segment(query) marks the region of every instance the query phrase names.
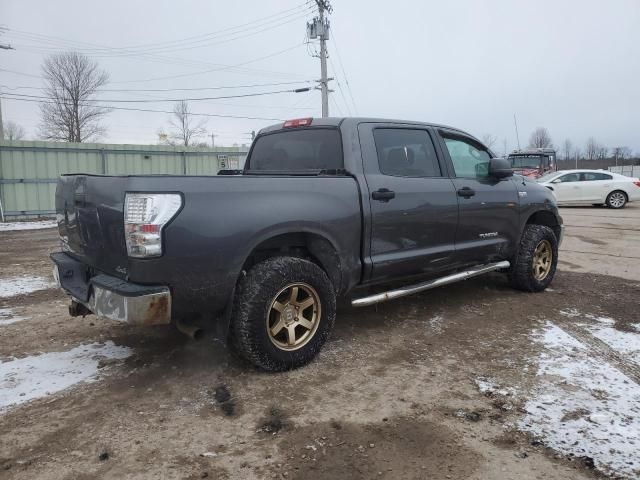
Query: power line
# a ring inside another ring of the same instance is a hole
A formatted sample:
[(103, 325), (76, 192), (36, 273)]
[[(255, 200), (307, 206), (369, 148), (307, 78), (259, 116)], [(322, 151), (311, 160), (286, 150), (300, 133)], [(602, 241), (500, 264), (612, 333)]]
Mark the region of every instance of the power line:
[(337, 111), (340, 116), (344, 116), (343, 115), (342, 109), (339, 106), (334, 96), (330, 96), (330, 101), (332, 101)]
[[(98, 92), (160, 92), (183, 91), (221, 90), (224, 89), (250, 88), (270, 86), (290, 85), (299, 84), (309, 84), (315, 81), (312, 80), (303, 80), (299, 81), (283, 82), (238, 85), (218, 86), (202, 87), (180, 88), (146, 89), (99, 89)], [(0, 85), (0, 87), (12, 90), (23, 89), (42, 90), (46, 90), (46, 87), (23, 86), (11, 87), (7, 85)]]
[(234, 35), (249, 31), (255, 32), (255, 27), (244, 28), (256, 24), (267, 25), (302, 13), (306, 13), (312, 8), (309, 1), (291, 8), (238, 25), (207, 33), (175, 40), (120, 47), (111, 47), (87, 42), (68, 39), (61, 37), (13, 29), (7, 29), (11, 32), (28, 39), (65, 47), (81, 45), (86, 52), (115, 52), (129, 54), (144, 54), (162, 48), (169, 48), (181, 45), (190, 45), (186, 48), (193, 48), (191, 45), (205, 41), (222, 36)]
[[(337, 72), (333, 63), (330, 56), (329, 58), (328, 56), (336, 81), (339, 90), (345, 106), (350, 116), (352, 115), (350, 106), (346, 99), (342, 86), (342, 85), (337, 74)], [(334, 102), (337, 106), (337, 102), (334, 101)]]
[[(277, 56), (300, 47), (303, 44), (296, 44), (294, 46), (248, 61), (233, 65), (221, 65), (221, 68), (216, 68), (190, 73), (144, 79), (134, 80), (118, 81), (110, 82), (113, 84), (134, 83), (181, 78), (226, 70), (235, 69), (242, 66)], [(262, 70), (262, 72), (273, 73), (280, 75), (292, 75), (284, 72), (274, 72), (267, 70)], [(254, 69), (253, 72), (261, 72), (261, 70)], [(243, 69), (250, 71), (251, 69)]]
[(348, 93), (351, 99), (353, 105), (354, 111), (357, 115), (357, 108), (351, 89), (346, 72), (344, 68), (338, 46), (336, 41), (335, 32), (333, 32), (332, 40), (335, 48), (338, 59), (338, 61), (342, 71), (342, 75), (345, 81), (347, 88)]
[[(303, 87), (305, 88), (278, 90), (276, 91), (261, 92), (213, 97), (175, 98), (171, 99), (135, 99), (131, 100), (119, 99), (86, 99), (82, 101), (89, 102), (123, 103), (150, 103), (169, 102), (192, 101), (202, 101), (223, 99), (240, 98), (252, 97), (270, 95), (285, 93), (301, 93), (310, 91), (311, 87)], [(6, 93), (6, 95), (38, 99), (54, 100), (54, 98), (47, 96), (42, 96), (25, 94), (11, 93)]]
[[(119, 110), (128, 111), (145, 112), (169, 114), (174, 114), (173, 111), (158, 110), (124, 107), (116, 107), (107, 105), (81, 104), (78, 106), (91, 107), (99, 107), (111, 110)], [(192, 113), (190, 115), (198, 116), (224, 118), (258, 120), (283, 121), (284, 119), (279, 118), (257, 117), (243, 116), (219, 114), (199, 113)], [(56, 104), (57, 102), (46, 100), (42, 100), (23, 98), (16, 98), (4, 96), (2, 97), (6, 100), (41, 103)]]
[[(299, 74), (293, 74), (282, 72), (276, 72), (268, 70), (245, 68), (239, 68), (249, 64), (272, 58), (300, 47), (304, 43), (300, 43), (282, 50), (247, 61), (233, 65), (217, 64), (208, 63), (211, 65), (215, 65), (218, 67), (211, 69), (203, 70), (196, 72), (157, 77), (142, 79), (114, 81), (110, 82), (112, 84), (135, 83), (139, 83), (188, 77), (227, 70), (235, 70), (241, 74), (275, 74), (280, 76), (287, 75), (296, 77)], [(42, 78), (41, 76), (0, 68), (0, 71), (4, 71), (15, 74), (35, 78)]]
[[(267, 31), (280, 27), (307, 17), (310, 12), (298, 12), (291, 18), (260, 29), (248, 29), (245, 31), (235, 32), (232, 37), (215, 41), (208, 41), (199, 45), (190, 45), (173, 48), (153, 49), (136, 51), (115, 47), (80, 48), (75, 47), (73, 48), (88, 56), (96, 58), (104, 58), (141, 57), (152, 61), (173, 60), (185, 61), (182, 59), (178, 59), (171, 57), (164, 56), (159, 54), (176, 52), (218, 45), (254, 36)], [(62, 50), (67, 50), (69, 46), (50, 46), (26, 45), (16, 44), (21, 50), (34, 51), (41, 53), (50, 53)], [(27, 40), (43, 42), (35, 38), (27, 38)], [(281, 20), (288, 17), (283, 17)]]
[(42, 77), (38, 75), (30, 74), (16, 71), (2, 68), (0, 68), (0, 71), (2, 71), (19, 75), (24, 76), (41, 79)]
[[(169, 64), (188, 66), (189, 65), (216, 65), (209, 62), (199, 61), (194, 61), (182, 58), (172, 57), (140, 52), (132, 52), (125, 49), (120, 49), (117, 54), (105, 54), (101, 55), (89, 52), (88, 56), (97, 57), (118, 57), (116, 58), (136, 56), (147, 60)], [(260, 33), (300, 19), (305, 17), (310, 13), (305, 11), (303, 15), (299, 15), (289, 20), (257, 30), (253, 29), (246, 34), (215, 43), (224, 43), (246, 37), (255, 35)], [(281, 51), (274, 54), (259, 58), (252, 61), (230, 66), (222, 64), (222, 68), (216, 68), (190, 74), (186, 74), (167, 77), (160, 77), (157, 79), (174, 78), (230, 69), (236, 69), (243, 65), (268, 58), (285, 52)], [(74, 44), (81, 44), (90, 45), (106, 51), (113, 50), (113, 48), (84, 42), (69, 41), (60, 37), (53, 37), (27, 33), (29, 35), (34, 35), (48, 38), (59, 39), (64, 42)], [(51, 47), (35, 47), (25, 46), (20, 49), (32, 53), (51, 53)], [(257, 72), (279, 75), (291, 75), (296, 76), (294, 74), (279, 72), (271, 72), (267, 70), (260, 71), (253, 69)], [(210, 42), (209, 44), (201, 46), (207, 46), (215, 44)], [(70, 48), (66, 44), (64, 48)]]

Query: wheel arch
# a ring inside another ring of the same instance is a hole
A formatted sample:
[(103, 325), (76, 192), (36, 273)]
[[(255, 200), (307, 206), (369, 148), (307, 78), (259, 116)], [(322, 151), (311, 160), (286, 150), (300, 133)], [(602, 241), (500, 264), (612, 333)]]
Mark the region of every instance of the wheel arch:
[(526, 226), (531, 224), (547, 226), (553, 230), (556, 236), (556, 238), (560, 238), (561, 230), (561, 223), (556, 215), (552, 212), (548, 210), (537, 210), (530, 215), (522, 228), (526, 228)]
[(627, 191), (626, 191), (622, 188), (616, 188), (607, 193), (607, 194), (605, 197), (605, 203), (611, 194), (618, 192), (622, 193), (625, 197), (627, 202), (629, 202), (629, 195)]
[(342, 292), (345, 287), (342, 273), (340, 256), (334, 243), (325, 236), (315, 231), (302, 230), (303, 231), (273, 232), (258, 241), (246, 256), (241, 269), (240, 275), (256, 264), (268, 258), (279, 256), (289, 256), (305, 258), (315, 263), (326, 272), (337, 294)]

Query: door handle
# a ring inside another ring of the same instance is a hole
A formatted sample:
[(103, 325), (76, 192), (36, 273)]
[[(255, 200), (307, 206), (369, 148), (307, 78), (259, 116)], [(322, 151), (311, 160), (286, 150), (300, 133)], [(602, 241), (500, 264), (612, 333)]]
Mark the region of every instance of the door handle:
[(458, 190), (457, 191), (458, 196), (464, 197), (465, 198), (469, 198), (475, 195), (475, 190), (465, 186)]
[(379, 190), (372, 192), (371, 197), (372, 195), (372, 199), (384, 202), (387, 202), (392, 199), (395, 198), (395, 192), (390, 190), (386, 188), (380, 188)]

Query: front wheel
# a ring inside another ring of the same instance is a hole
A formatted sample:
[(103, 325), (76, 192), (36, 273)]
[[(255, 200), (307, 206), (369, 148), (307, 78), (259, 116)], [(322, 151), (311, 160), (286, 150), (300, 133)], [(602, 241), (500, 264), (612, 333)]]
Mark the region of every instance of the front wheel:
[(607, 206), (614, 209), (618, 209), (622, 208), (626, 205), (627, 201), (627, 197), (625, 193), (621, 191), (613, 191), (607, 196), (606, 201)]
[(546, 226), (531, 224), (526, 226), (521, 239), (518, 253), (511, 266), (509, 275), (512, 286), (520, 290), (532, 292), (539, 292), (544, 290), (552, 281), (556, 271), (558, 250), (558, 241), (552, 229)]
[(328, 338), (335, 320), (336, 300), (333, 286), (325, 272), (317, 265), (307, 260), (293, 257), (275, 257), (254, 265), (240, 282), (234, 301), (234, 311), (231, 322), (231, 339), (237, 351), (250, 362), (265, 371), (283, 371), (299, 367), (308, 363), (316, 356)]

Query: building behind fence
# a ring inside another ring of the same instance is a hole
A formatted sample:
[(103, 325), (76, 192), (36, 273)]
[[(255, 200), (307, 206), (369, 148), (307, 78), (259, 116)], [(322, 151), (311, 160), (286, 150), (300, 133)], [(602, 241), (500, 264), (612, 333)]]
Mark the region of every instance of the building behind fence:
[(630, 177), (640, 178), (640, 165), (632, 165), (634, 166), (628, 165), (630, 166), (613, 166), (609, 167), (609, 170), (614, 173), (621, 174)]
[(233, 169), (242, 168), (248, 151), (247, 147), (232, 147), (200, 148), (146, 145), (127, 145), (84, 143), (66, 143), (35, 141), (12, 141), (0, 140), (0, 202), (6, 218), (27, 218), (37, 216), (48, 216), (53, 214), (57, 178), (64, 173), (79, 173), (113, 175), (158, 174), (187, 175), (215, 175), (221, 169)]

